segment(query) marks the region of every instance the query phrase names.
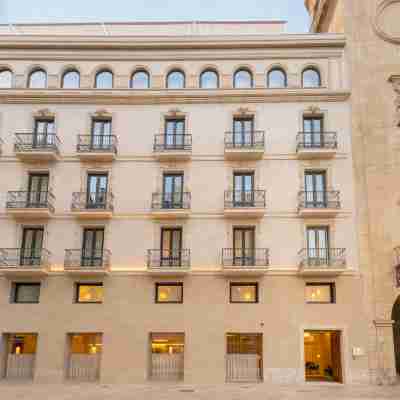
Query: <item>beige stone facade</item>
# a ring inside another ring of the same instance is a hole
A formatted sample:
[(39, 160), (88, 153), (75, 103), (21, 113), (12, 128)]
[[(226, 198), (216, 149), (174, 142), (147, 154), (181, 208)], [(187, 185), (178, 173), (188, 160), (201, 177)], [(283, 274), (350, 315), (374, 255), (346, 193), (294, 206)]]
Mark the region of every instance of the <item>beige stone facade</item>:
[[(349, 72), (345, 57), (347, 44), (343, 35), (286, 35), (282, 23), (117, 24), (0, 26), (1, 238), (0, 248), (1, 372), (2, 378), (24, 377), (39, 382), (57, 382), (77, 378), (106, 382), (141, 383), (155, 378), (180, 379), (188, 383), (220, 383), (234, 379), (289, 383), (323, 379), (349, 383), (369, 381), (367, 316), (362, 302), (366, 277), (360, 273), (360, 260), (366, 253), (358, 248), (353, 172), (352, 125)], [(217, 87), (201, 87), (204, 70), (213, 72), (208, 77)], [(133, 72), (143, 73), (134, 77), (147, 88), (130, 87)], [(184, 73), (183, 88), (172, 88), (183, 76), (170, 76), (170, 72)]]

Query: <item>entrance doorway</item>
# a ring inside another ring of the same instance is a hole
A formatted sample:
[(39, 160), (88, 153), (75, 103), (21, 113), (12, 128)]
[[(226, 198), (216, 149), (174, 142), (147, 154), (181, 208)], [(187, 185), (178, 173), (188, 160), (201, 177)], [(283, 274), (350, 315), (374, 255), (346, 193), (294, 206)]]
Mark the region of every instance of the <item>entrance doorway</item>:
[(394, 348), (395, 354), (396, 370), (398, 375), (400, 375), (400, 295), (394, 305), (392, 313), (392, 319), (394, 322), (393, 328)]
[(310, 331), (304, 331), (304, 342), (305, 376), (306, 381), (322, 381), (343, 383), (342, 375), (341, 354), (341, 331)]

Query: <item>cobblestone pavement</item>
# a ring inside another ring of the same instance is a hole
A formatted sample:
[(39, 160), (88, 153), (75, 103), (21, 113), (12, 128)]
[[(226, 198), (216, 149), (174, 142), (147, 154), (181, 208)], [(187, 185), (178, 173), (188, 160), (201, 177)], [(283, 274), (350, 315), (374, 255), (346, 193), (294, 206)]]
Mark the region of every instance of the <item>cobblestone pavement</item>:
[(0, 386), (0, 400), (115, 400), (250, 400), (279, 400), (283, 399), (304, 400), (326, 400), (393, 399), (400, 400), (400, 385), (387, 387), (357, 385), (357, 386), (329, 384), (310, 384), (291, 386), (282, 386), (266, 384), (186, 385), (156, 384), (150, 385), (119, 385), (97, 384), (62, 384), (56, 385), (12, 383), (2, 382)]

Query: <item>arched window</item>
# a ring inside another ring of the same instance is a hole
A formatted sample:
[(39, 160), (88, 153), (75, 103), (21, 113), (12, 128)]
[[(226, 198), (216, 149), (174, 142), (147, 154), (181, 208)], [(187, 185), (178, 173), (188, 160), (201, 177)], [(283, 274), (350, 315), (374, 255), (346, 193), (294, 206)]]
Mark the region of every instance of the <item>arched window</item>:
[(100, 89), (112, 89), (113, 87), (113, 74), (111, 71), (107, 70), (101, 70), (96, 74), (95, 81), (95, 88)]
[(235, 72), (234, 76), (233, 83), (234, 88), (249, 88), (253, 87), (253, 77), (251, 72), (247, 69), (240, 69)]
[(284, 70), (280, 68), (274, 68), (268, 72), (267, 81), (267, 87), (270, 88), (285, 88), (287, 85), (287, 78), (286, 74)]
[(312, 67), (305, 69), (302, 74), (302, 84), (303, 88), (313, 88), (320, 87), (321, 85), (321, 78), (320, 73), (316, 68)]
[(202, 72), (200, 76), (200, 88), (210, 89), (214, 89), (219, 87), (219, 78), (218, 74), (215, 70), (209, 69), (207, 69)]
[(146, 89), (150, 88), (150, 77), (147, 71), (143, 70), (136, 70), (132, 75), (130, 83), (130, 87), (134, 89)]
[(76, 70), (69, 70), (64, 73), (64, 74), (62, 78), (62, 88), (71, 89), (75, 89), (80, 87), (80, 75), (78, 71)]
[(10, 88), (12, 87), (13, 75), (11, 70), (7, 69), (2, 69), (4, 70), (0, 70), (0, 88)]
[(168, 73), (166, 84), (167, 88), (172, 89), (181, 89), (185, 88), (185, 74), (180, 70), (174, 70)]
[(28, 81), (28, 86), (29, 88), (38, 89), (42, 89), (47, 87), (47, 73), (42, 69), (36, 69), (30, 73)]

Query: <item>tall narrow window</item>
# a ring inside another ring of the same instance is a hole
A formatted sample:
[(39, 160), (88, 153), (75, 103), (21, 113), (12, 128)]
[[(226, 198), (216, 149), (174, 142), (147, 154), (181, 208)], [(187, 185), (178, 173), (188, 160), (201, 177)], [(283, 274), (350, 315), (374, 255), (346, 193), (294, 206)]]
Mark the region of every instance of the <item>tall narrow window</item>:
[(239, 69), (234, 73), (233, 84), (234, 88), (249, 88), (253, 87), (253, 77), (251, 72), (247, 69)]
[(182, 258), (182, 228), (162, 228), (161, 235), (161, 266), (180, 266)]
[(304, 147), (315, 148), (320, 148), (324, 147), (324, 137), (323, 133), (324, 129), (323, 118), (322, 116), (312, 117), (305, 116), (303, 119), (304, 146)]
[(330, 258), (329, 249), (329, 227), (307, 227), (307, 243), (308, 261), (310, 264), (319, 265), (329, 264), (329, 256)]
[(76, 70), (69, 70), (64, 73), (64, 74), (62, 78), (62, 88), (69, 89), (76, 89), (80, 87), (80, 75), (78, 71)]
[(28, 87), (34, 89), (42, 89), (47, 87), (47, 73), (42, 69), (36, 69), (30, 73), (28, 80)]
[(200, 88), (209, 89), (215, 89), (219, 87), (219, 77), (217, 72), (211, 69), (210, 69), (203, 71), (200, 76)]
[(146, 89), (150, 88), (150, 77), (147, 71), (143, 70), (138, 70), (133, 73), (131, 78), (130, 87), (133, 89)]
[(50, 118), (45, 119), (37, 118), (35, 121), (35, 126), (33, 136), (33, 140), (32, 144), (33, 148), (38, 148), (51, 146), (55, 144), (55, 123), (54, 119)]
[(83, 233), (82, 254), (81, 266), (103, 266), (103, 256), (104, 234), (104, 228), (85, 228)]
[(102, 209), (106, 208), (107, 202), (108, 180), (108, 174), (104, 173), (92, 173), (88, 174), (87, 183), (87, 208), (95, 208)]
[(112, 119), (92, 119), (92, 127), (90, 141), (90, 149), (94, 151), (98, 150), (102, 151), (104, 150), (111, 149), (112, 145)]
[(2, 69), (4, 70), (0, 70), (0, 89), (3, 89), (12, 88), (13, 82), (13, 76), (12, 71), (7, 69)]
[(41, 265), (42, 253), (44, 231), (42, 227), (34, 227), (36, 228), (25, 227), (23, 230), (20, 260), (21, 265)]
[(280, 68), (274, 68), (268, 72), (267, 81), (267, 87), (270, 88), (283, 88), (287, 86), (287, 77), (285, 71)]
[(31, 173), (29, 175), (28, 186), (27, 207), (38, 208), (48, 207), (48, 201), (49, 179), (49, 173)]
[(168, 209), (175, 208), (179, 208), (177, 209), (183, 208), (183, 181), (184, 177), (182, 173), (169, 173), (163, 175), (163, 208)]
[(165, 136), (164, 140), (166, 149), (183, 149), (185, 144), (184, 136), (185, 132), (185, 119), (180, 118), (178, 119), (166, 119), (165, 124), (165, 130), (164, 134)]
[(113, 74), (111, 71), (107, 70), (102, 70), (97, 73), (95, 79), (95, 88), (100, 89), (112, 89), (113, 87)]
[(305, 206), (309, 208), (326, 208), (327, 206), (326, 178), (326, 171), (305, 171)]
[(185, 74), (180, 70), (174, 70), (170, 72), (169, 73), (167, 77), (166, 85), (168, 89), (181, 89), (185, 88)]
[(233, 123), (233, 143), (234, 147), (250, 146), (254, 145), (254, 116), (248, 117), (238, 117), (234, 118)]
[(302, 84), (303, 88), (313, 88), (320, 87), (321, 85), (321, 79), (320, 72), (315, 68), (308, 68), (303, 71), (302, 76)]
[(234, 207), (252, 207), (254, 204), (254, 172), (235, 172), (234, 175), (233, 187), (234, 197)]
[(235, 266), (250, 266), (255, 265), (255, 231), (254, 227), (235, 227), (233, 233), (233, 238), (234, 254), (233, 261)]

